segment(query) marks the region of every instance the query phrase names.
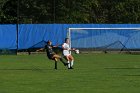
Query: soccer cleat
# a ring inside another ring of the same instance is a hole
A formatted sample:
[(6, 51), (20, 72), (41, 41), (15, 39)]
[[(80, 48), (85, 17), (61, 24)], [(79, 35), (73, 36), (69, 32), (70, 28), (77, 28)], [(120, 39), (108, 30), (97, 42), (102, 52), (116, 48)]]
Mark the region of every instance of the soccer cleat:
[(71, 67), (69, 68), (67, 69), (75, 69)]
[(64, 66), (66, 66), (70, 63), (64, 63)]

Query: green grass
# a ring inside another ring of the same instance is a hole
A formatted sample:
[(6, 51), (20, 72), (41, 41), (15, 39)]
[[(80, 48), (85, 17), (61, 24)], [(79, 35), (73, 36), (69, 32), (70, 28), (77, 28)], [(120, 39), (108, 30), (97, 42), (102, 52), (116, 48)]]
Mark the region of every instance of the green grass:
[(74, 55), (75, 59), (74, 69), (73, 70), (69, 70), (65, 67), (64, 67), (62, 63), (58, 62), (58, 70), (54, 70), (54, 62), (50, 60), (48, 60), (45, 54), (41, 54), (39, 55), (33, 55), (27, 56), (29, 55), (7, 56), (0, 56), (0, 93), (139, 93), (140, 91), (140, 55), (115, 54), (84, 54)]

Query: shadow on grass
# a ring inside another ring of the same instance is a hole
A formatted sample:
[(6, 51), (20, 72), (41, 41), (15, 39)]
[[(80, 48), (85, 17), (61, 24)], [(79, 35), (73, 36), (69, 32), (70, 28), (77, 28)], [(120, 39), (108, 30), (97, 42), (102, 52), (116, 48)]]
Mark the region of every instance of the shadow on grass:
[(112, 68), (103, 68), (106, 69), (140, 69), (140, 68), (134, 67), (129, 67), (131, 68), (127, 67), (122, 67), (124, 68), (120, 67), (122, 68), (118, 67), (119, 68), (115, 67), (114, 68), (110, 67)]
[[(112, 67), (110, 68), (103, 68), (105, 69), (109, 69), (122, 70), (131, 70), (140, 69), (140, 68), (132, 67), (128, 68), (128, 67), (121, 68), (123, 67), (117, 67), (119, 68), (115, 67), (114, 68)], [(135, 77), (140, 77), (140, 74), (133, 74), (135, 75), (131, 74), (127, 74), (129, 75), (122, 75), (122, 76)]]
[[(10, 69), (0, 69), (0, 71), (40, 71), (41, 72), (41, 71), (47, 71), (47, 70), (56, 70), (56, 69), (54, 69), (52, 68), (52, 69), (45, 69), (44, 68), (42, 69), (42, 68), (16, 68), (14, 69), (14, 68), (10, 68)], [(62, 70), (62, 69), (57, 69), (57, 70)], [(64, 70), (64, 69), (63, 70)]]
[(140, 73), (139, 75), (122, 75), (125, 76), (133, 76), (131, 77), (135, 76), (133, 77), (137, 76), (135, 77), (140, 77)]

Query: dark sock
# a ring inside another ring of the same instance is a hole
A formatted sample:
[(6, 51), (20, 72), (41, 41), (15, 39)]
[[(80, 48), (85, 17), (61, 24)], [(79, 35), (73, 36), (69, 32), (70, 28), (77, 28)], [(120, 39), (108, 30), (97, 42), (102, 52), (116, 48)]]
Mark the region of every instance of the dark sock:
[(60, 60), (64, 65), (65, 63), (61, 57)]

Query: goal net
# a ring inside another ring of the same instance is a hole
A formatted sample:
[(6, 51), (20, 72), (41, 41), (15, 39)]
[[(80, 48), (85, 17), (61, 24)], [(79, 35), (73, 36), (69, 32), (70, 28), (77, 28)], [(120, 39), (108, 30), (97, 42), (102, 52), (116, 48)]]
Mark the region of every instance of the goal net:
[(74, 48), (78, 48), (81, 52), (96, 52), (101, 51), (106, 53), (111, 52), (117, 52), (119, 53), (124, 52), (131, 53), (131, 51), (136, 51), (140, 50), (140, 28), (69, 28), (68, 31), (67, 36), (70, 40), (70, 47)]

